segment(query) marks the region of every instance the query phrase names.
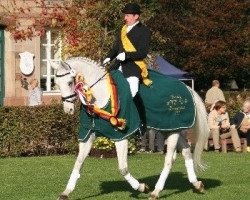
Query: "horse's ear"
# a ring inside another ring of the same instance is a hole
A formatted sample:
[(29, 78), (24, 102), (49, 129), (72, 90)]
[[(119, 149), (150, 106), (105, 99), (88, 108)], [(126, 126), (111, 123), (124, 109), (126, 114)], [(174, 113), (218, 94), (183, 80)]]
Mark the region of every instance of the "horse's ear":
[(57, 70), (60, 66), (58, 62), (50, 61), (49, 62), (50, 64), (53, 69)]
[(70, 68), (69, 64), (65, 63), (67, 62), (61, 61), (61, 63), (62, 67), (66, 69), (70, 69)]

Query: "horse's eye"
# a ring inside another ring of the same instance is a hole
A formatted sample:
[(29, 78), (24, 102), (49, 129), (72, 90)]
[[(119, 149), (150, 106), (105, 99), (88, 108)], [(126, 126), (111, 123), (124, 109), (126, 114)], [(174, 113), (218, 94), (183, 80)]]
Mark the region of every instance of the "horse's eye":
[(72, 86), (73, 82), (71, 81), (72, 82), (68, 82), (68, 86)]

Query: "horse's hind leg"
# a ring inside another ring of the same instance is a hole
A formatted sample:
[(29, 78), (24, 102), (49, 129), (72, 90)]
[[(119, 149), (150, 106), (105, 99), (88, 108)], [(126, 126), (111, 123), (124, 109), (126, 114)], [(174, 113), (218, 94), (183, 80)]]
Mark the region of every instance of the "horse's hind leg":
[(166, 152), (164, 167), (158, 180), (155, 186), (155, 188), (153, 192), (150, 195), (149, 199), (152, 200), (159, 198), (159, 194), (163, 189), (167, 178), (170, 172), (172, 166), (173, 160), (173, 156), (176, 149), (177, 142), (179, 137), (179, 135), (178, 133), (174, 133), (170, 135), (169, 135), (167, 139), (167, 154)]
[(193, 164), (192, 154), (190, 148), (190, 147), (186, 148), (183, 148), (182, 150), (182, 154), (185, 160), (185, 166), (187, 171), (189, 182), (192, 183), (196, 192), (203, 193), (204, 191), (204, 186), (202, 182), (203, 181), (198, 181), (197, 178), (194, 168), (194, 162)]
[(194, 167), (194, 162), (192, 156), (191, 150), (187, 140), (186, 137), (186, 130), (182, 130), (184, 131), (181, 131), (177, 145), (180, 150), (181, 150), (183, 157), (185, 161), (185, 165), (188, 177), (189, 182), (193, 184), (195, 191), (201, 193), (204, 191), (204, 186), (202, 182), (197, 180), (197, 178)]
[(134, 190), (137, 190), (141, 192), (148, 192), (149, 189), (147, 185), (143, 183), (141, 183), (130, 174), (128, 170), (127, 158), (128, 150), (128, 141), (129, 140), (125, 139), (120, 141), (115, 142), (115, 143), (117, 154), (119, 169), (120, 172), (123, 177), (124, 177)]
[(76, 162), (75, 161), (74, 167), (72, 171), (71, 175), (65, 190), (64, 191), (59, 197), (58, 200), (68, 200), (68, 197), (69, 195), (74, 189), (77, 181), (80, 176), (80, 172), (82, 165), (84, 161), (88, 155), (90, 151), (94, 140), (95, 140), (95, 136), (94, 133), (90, 135), (89, 139), (85, 142), (80, 142), (79, 145), (79, 151)]

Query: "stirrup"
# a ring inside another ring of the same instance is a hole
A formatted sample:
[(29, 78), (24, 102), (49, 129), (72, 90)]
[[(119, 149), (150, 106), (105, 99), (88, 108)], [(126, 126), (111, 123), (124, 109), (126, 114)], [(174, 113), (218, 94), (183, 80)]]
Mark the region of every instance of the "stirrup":
[(139, 130), (140, 135), (144, 135), (146, 133), (147, 129), (147, 128), (146, 124), (142, 123), (141, 124), (138, 130)]

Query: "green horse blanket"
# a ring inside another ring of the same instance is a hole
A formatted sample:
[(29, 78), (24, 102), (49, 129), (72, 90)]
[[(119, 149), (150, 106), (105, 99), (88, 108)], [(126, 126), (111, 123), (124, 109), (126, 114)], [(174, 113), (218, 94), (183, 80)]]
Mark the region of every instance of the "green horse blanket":
[[(185, 128), (189, 128), (193, 126), (196, 112), (192, 95), (184, 83), (176, 79), (164, 75), (149, 69), (149, 76), (152, 81), (153, 79), (153, 84), (150, 88), (142, 84), (141, 83), (139, 91), (145, 108), (146, 114), (147, 127), (157, 129), (155, 130), (170, 131), (177, 131)], [(120, 103), (120, 109), (118, 115), (119, 118), (126, 119), (126, 127), (124, 130), (120, 130), (110, 124), (110, 122), (97, 116), (88, 114), (85, 106), (81, 106), (80, 117), (80, 131), (79, 140), (82, 141), (86, 140), (91, 133), (95, 132), (97, 136), (104, 136), (116, 141), (124, 139), (138, 131), (140, 124), (140, 118), (130, 92), (129, 84), (120, 71), (116, 70), (111, 72), (112, 77), (116, 85)], [(110, 101), (104, 109), (110, 112), (111, 108)]]

